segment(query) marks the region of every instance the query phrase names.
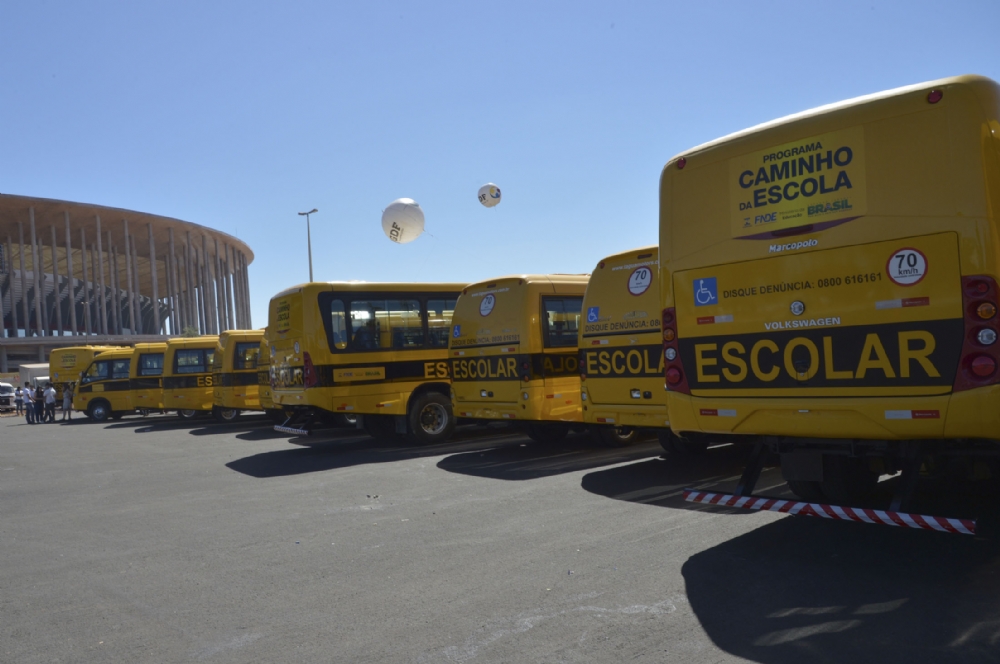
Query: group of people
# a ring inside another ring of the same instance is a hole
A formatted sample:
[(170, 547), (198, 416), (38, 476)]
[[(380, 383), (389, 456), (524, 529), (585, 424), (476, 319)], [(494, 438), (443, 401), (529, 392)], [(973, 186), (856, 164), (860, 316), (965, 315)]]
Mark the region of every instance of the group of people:
[[(28, 424), (55, 422), (55, 411), (57, 392), (51, 382), (47, 382), (44, 387), (37, 385), (34, 389), (26, 381), (23, 390), (19, 385), (14, 392), (14, 400), (17, 414), (24, 414)], [(62, 420), (71, 419), (72, 409), (73, 384), (67, 384), (63, 391), (63, 411)]]

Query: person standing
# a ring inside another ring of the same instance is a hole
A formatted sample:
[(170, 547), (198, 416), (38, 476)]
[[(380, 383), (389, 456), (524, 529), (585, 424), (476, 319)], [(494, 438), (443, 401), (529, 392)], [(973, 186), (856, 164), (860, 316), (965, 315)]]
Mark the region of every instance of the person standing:
[(15, 389), (14, 398), (16, 411), (16, 415), (22, 415), (24, 410), (24, 392), (19, 384)]
[(64, 388), (63, 393), (63, 408), (62, 421), (71, 420), (72, 410), (72, 403), (75, 390), (74, 389), (74, 383), (67, 383)]
[(51, 382), (47, 382), (43, 394), (44, 402), (43, 421), (55, 422), (55, 411), (57, 391)]
[(41, 384), (37, 384), (33, 394), (34, 398), (35, 417), (35, 423), (44, 423), (45, 411), (45, 401), (44, 388)]
[(29, 382), (25, 382), (24, 395), (25, 416), (28, 424), (35, 424), (35, 394), (31, 387)]

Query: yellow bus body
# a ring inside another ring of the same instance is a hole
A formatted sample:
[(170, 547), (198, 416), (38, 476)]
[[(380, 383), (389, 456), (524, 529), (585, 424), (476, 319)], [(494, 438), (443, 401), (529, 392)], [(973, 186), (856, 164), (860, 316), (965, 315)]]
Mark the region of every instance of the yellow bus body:
[(213, 401), (213, 383), (212, 368), (218, 337), (213, 335), (170, 339), (167, 343), (164, 357), (163, 380), (163, 400), (165, 410), (177, 411), (181, 417), (189, 418), (212, 411)]
[(140, 343), (135, 346), (129, 372), (130, 388), (133, 408), (140, 410), (164, 410), (162, 379), (166, 343), (160, 343)]
[(585, 275), (516, 275), (480, 282), (464, 289), (456, 307), (449, 345), (455, 411), (459, 417), (481, 419), (573, 423), (582, 423), (581, 386), (578, 352), (578, 329), (581, 317), (580, 310), (589, 277)]
[(120, 346), (85, 345), (81, 346), (66, 347), (53, 349), (49, 355), (49, 375), (53, 385), (57, 390), (57, 400), (61, 401), (64, 387), (69, 383), (78, 383), (80, 379), (80, 374), (86, 370), (94, 358), (99, 354), (106, 351), (127, 348)]
[[(292, 413), (362, 415), (365, 428), (373, 435), (390, 435), (407, 431), (423, 440), (430, 440), (412, 427), (413, 408), (431, 392), (447, 399), (450, 382), (447, 360), (447, 341), (453, 304), (464, 284), (331, 282), (303, 284), (280, 293), (271, 298), (267, 331), (271, 350), (270, 367), (273, 407)], [(389, 311), (393, 307), (410, 307), (408, 311)], [(447, 416), (451, 418), (449, 402)]]
[(1000, 200), (1000, 86), (986, 78), (963, 76), (893, 90), (797, 114), (693, 148), (667, 163), (661, 177), (660, 287), (665, 327), (675, 328), (678, 342), (665, 344), (670, 422), (675, 431), (736, 433), (826, 439), (996, 438), (1000, 425), (1000, 387), (997, 383), (998, 344), (988, 341), (996, 338)]
[(664, 388), (663, 344), (660, 329), (660, 306), (658, 276), (659, 250), (656, 246), (640, 248), (606, 257), (594, 269), (585, 293), (579, 339), (581, 376), (583, 380), (583, 419), (587, 424), (642, 428), (664, 428), (670, 426)]
[(93, 421), (104, 422), (110, 417), (117, 418), (124, 414), (133, 412), (135, 408), (130, 385), (130, 368), (134, 351), (131, 347), (103, 352), (97, 355), (83, 372), (74, 395), (73, 409), (85, 412)]
[(258, 377), (258, 367), (259, 355), (264, 337), (264, 330), (230, 330), (220, 334), (213, 361), (213, 404), (216, 411), (262, 410)]

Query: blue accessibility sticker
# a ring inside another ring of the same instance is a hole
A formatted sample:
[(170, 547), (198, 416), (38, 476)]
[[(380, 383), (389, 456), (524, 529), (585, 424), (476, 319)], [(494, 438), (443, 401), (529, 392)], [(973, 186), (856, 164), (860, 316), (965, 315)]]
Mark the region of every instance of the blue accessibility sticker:
[(694, 300), (696, 306), (705, 306), (718, 304), (717, 287), (716, 277), (710, 277), (712, 278), (696, 279), (694, 283)]
[(591, 323), (598, 322), (599, 318), (599, 306), (589, 307), (587, 311), (587, 322)]
[(460, 337), (460, 326), (461, 325), (458, 324), (454, 325), (453, 333), (453, 337), (456, 338)]

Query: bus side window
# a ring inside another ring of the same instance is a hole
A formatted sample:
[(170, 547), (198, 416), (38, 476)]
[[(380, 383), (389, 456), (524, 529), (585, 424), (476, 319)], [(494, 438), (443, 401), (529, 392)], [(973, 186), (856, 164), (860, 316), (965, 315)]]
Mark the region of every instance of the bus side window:
[(91, 364), (80, 383), (84, 384), (107, 379), (109, 377), (110, 363), (109, 361), (101, 361)]
[(138, 375), (143, 376), (160, 376), (163, 371), (163, 353), (155, 354), (141, 354), (139, 358), (139, 368)]
[(112, 363), (112, 379), (125, 379), (129, 378), (130, 359), (124, 359), (120, 360), (114, 360)]
[(205, 353), (203, 349), (178, 349), (175, 354), (175, 363), (174, 372), (178, 374), (207, 373), (209, 364), (205, 362)]
[(578, 342), (578, 333), (580, 314), (582, 307), (582, 297), (564, 297), (560, 298), (543, 298), (543, 304), (545, 312), (544, 329), (545, 347), (553, 348), (560, 347), (575, 347)]
[(330, 333), (331, 343), (334, 348), (338, 350), (343, 350), (347, 347), (348, 341), (348, 334), (344, 304), (342, 300), (336, 299), (331, 301), (330, 309), (331, 313), (331, 328)]
[(429, 335), (428, 346), (435, 348), (448, 348), (450, 326), (456, 303), (456, 299), (432, 299), (427, 301), (428, 317), (428, 331)]

